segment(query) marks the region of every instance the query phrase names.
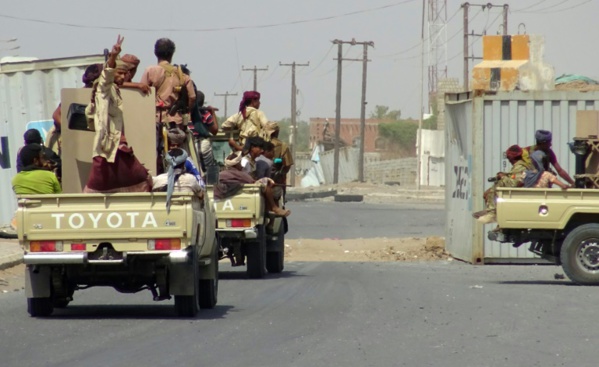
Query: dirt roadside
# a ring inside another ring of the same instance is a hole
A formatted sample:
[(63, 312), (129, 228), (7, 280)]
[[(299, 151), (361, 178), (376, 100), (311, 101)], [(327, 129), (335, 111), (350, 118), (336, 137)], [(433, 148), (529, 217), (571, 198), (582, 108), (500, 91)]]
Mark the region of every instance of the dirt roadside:
[[(338, 239), (294, 239), (285, 241), (285, 262), (308, 261), (333, 261), (354, 262), (383, 261), (392, 262), (396, 261), (409, 262), (434, 261), (444, 260), (451, 261), (451, 257), (444, 251), (444, 239), (440, 237), (430, 237), (422, 238), (411, 237), (407, 238), (383, 238), (361, 239), (348, 239), (344, 240)], [(4, 294), (24, 290), (24, 276), (25, 266), (23, 264), (0, 271), (0, 298)]]

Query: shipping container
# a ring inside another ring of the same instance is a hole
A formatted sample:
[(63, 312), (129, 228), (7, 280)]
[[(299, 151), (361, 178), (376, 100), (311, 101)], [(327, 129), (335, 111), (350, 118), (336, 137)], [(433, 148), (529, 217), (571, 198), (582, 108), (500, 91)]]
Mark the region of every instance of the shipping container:
[(23, 135), (28, 127), (35, 127), (41, 130), (49, 128), (52, 124), (52, 114), (60, 102), (61, 88), (74, 88), (82, 86), (81, 78), (86, 67), (95, 63), (104, 63), (104, 55), (89, 55), (73, 57), (5, 63), (0, 63), (0, 204), (0, 226), (9, 222), (16, 209), (16, 200), (12, 188), (11, 181), (16, 173), (16, 155), (18, 150), (23, 144)]
[(599, 110), (599, 92), (557, 91), (541, 91), (527, 92), (517, 91), (475, 95), (471, 92), (446, 94), (445, 101), (446, 124), (445, 167), (446, 199), (446, 249), (454, 257), (474, 264), (493, 263), (540, 263), (545, 262), (529, 252), (527, 244), (515, 249), (509, 244), (502, 244), (487, 240), (487, 232), (494, 228), (495, 224), (482, 225), (472, 218), (472, 213), (484, 209), (483, 192), (493, 184), (486, 181), (500, 171), (508, 171), (511, 167), (504, 154), (508, 147), (515, 144), (525, 147), (535, 144), (534, 134), (537, 129), (551, 130), (553, 134), (553, 147), (559, 163), (572, 177), (575, 173), (575, 158), (566, 144), (575, 138), (577, 111), (590, 110)]

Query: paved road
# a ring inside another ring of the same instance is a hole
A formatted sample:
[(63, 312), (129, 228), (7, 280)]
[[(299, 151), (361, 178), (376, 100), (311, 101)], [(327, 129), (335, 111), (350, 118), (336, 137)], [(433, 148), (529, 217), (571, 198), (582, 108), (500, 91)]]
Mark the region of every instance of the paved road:
[(356, 203), (315, 202), (291, 202), (286, 206), (293, 212), (289, 218), (290, 228), (287, 238), (309, 238), (313, 239), (332, 238), (348, 239), (353, 238), (363, 238), (386, 237), (395, 238), (399, 237), (444, 236), (445, 213), (443, 204), (417, 204), (411, 203), (387, 205), (376, 204)]
[(23, 292), (0, 295), (0, 356), (2, 366), (164, 366), (170, 365), (213, 366), (491, 366), (592, 366), (597, 364), (596, 349), (597, 332), (593, 326), (599, 295), (595, 288), (574, 286), (566, 280), (552, 280), (557, 267), (497, 266), (475, 267), (460, 263), (298, 263), (288, 263), (283, 276), (270, 276), (262, 280), (248, 280), (242, 271), (223, 271), (219, 304), (215, 309), (202, 312), (194, 319), (177, 319), (170, 304), (150, 302), (150, 294), (120, 295), (108, 289), (92, 289), (76, 293), (75, 303), (48, 319), (31, 319), (25, 312)]

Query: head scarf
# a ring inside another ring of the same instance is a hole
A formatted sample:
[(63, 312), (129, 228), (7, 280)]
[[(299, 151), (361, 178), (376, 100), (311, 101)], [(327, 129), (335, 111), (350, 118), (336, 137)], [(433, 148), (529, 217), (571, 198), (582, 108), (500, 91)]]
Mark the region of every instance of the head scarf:
[(182, 130), (178, 128), (172, 128), (168, 130), (167, 135), (168, 140), (169, 144), (174, 144), (180, 146), (181, 146), (185, 143), (186, 137), (185, 133)]
[(127, 72), (130, 70), (129, 65), (129, 64), (125, 62), (121, 59), (117, 59), (115, 68), (118, 69), (123, 70)]
[(243, 95), (242, 99), (239, 106), (239, 112), (241, 112), (244, 119), (248, 118), (247, 117), (246, 112), (246, 108), (250, 101), (257, 99), (260, 99), (260, 93), (256, 91), (245, 91)]
[(511, 145), (506, 151), (506, 158), (511, 161), (516, 159), (517, 158), (522, 156), (523, 152), (522, 148), (518, 145)]
[(121, 57), (121, 60), (129, 65), (129, 70), (131, 70), (137, 68), (140, 63), (140, 60), (134, 55), (130, 54), (126, 54)]
[(240, 164), (243, 157), (240, 151), (237, 151), (228, 156), (225, 160), (225, 165), (227, 168), (231, 168), (237, 165), (238, 164)]
[(545, 171), (543, 161), (547, 155), (543, 151), (537, 150), (532, 153), (530, 157), (532, 161), (533, 165), (535, 169), (531, 170), (526, 170), (524, 180), (524, 187), (531, 188), (529, 187), (534, 187), (541, 177), (544, 171)]
[[(184, 165), (188, 157), (188, 156), (184, 149), (176, 148), (167, 153), (165, 157), (166, 162), (168, 166), (167, 180), (167, 192), (166, 203), (167, 213), (170, 213), (171, 202), (171, 198), (174, 190), (174, 185), (177, 180), (182, 173), (184, 173), (184, 168), (178, 167), (179, 166)], [(171, 155), (175, 150), (183, 152), (178, 156)]]
[(29, 171), (40, 168), (35, 165), (34, 159), (39, 158), (40, 154), (43, 150), (42, 145), (35, 143), (31, 143), (33, 144), (28, 144), (24, 146), (20, 149), (19, 156), (23, 165), (23, 171)]
[(85, 71), (82, 77), (82, 81), (85, 85), (88, 88), (92, 86), (93, 82), (97, 79), (98, 79), (101, 74), (103, 68), (103, 64), (93, 64), (89, 66), (88, 66)]
[(550, 131), (544, 130), (537, 130), (535, 133), (535, 138), (537, 142), (537, 144), (547, 143), (552, 141), (552, 134)]

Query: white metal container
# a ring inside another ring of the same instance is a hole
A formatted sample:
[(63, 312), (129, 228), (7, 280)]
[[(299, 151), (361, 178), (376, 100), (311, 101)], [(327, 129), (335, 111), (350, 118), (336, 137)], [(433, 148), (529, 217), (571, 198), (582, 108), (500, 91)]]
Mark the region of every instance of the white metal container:
[(29, 122), (48, 120), (52, 120), (52, 114), (60, 102), (61, 88), (73, 88), (82, 86), (81, 78), (86, 67), (95, 63), (104, 63), (104, 58), (101, 54), (84, 56), (53, 59), (5, 63), (0, 64), (0, 215), (0, 225), (9, 223), (17, 207), (15, 196), (12, 190), (11, 180), (16, 174), (16, 155), (18, 150), (23, 144), (23, 135)]
[(509, 244), (501, 244), (487, 240), (487, 231), (492, 230), (496, 224), (482, 225), (472, 218), (472, 213), (484, 209), (483, 192), (492, 185), (486, 179), (494, 176), (497, 172), (510, 170), (510, 165), (504, 155), (505, 149), (514, 144), (526, 147), (535, 144), (534, 134), (537, 129), (551, 130), (553, 134), (553, 149), (561, 166), (573, 176), (575, 172), (575, 158), (566, 144), (574, 139), (576, 128), (576, 110), (599, 110), (599, 92), (549, 91), (522, 92), (517, 91), (475, 96), (472, 92), (447, 94), (445, 99), (446, 125), (445, 181), (446, 185), (446, 249), (452, 256), (475, 264), (492, 263), (537, 263), (543, 261), (528, 251), (526, 244), (516, 249)]

